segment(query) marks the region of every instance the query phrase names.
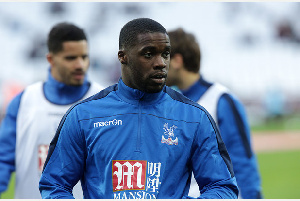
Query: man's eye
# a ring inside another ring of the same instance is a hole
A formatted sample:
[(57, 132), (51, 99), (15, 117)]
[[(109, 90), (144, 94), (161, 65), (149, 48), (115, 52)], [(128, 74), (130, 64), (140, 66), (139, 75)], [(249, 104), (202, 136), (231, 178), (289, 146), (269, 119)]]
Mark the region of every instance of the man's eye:
[(152, 55), (152, 53), (148, 52), (147, 52), (143, 55), (147, 58), (150, 58)]
[(170, 54), (170, 52), (168, 51), (165, 52), (161, 55), (165, 58), (167, 58)]
[(75, 60), (76, 58), (76, 56), (69, 56), (65, 57), (65, 59), (71, 61), (71, 60)]
[(88, 55), (83, 55), (82, 58), (84, 60), (88, 58)]

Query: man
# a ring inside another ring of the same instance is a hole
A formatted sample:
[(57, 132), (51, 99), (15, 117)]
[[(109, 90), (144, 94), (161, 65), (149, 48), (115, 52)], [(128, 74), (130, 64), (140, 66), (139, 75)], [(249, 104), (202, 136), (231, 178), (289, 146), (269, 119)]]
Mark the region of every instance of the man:
[(92, 97), (75, 105), (65, 115), (61, 122), (54, 138), (51, 143), (49, 152), (40, 181), (40, 190), (43, 198), (72, 198), (71, 192), (74, 185), (81, 179), (84, 198), (91, 199), (109, 198), (120, 199), (180, 198), (187, 198), (191, 175), (193, 171), (202, 189), (202, 198), (237, 198), (238, 191), (229, 156), (212, 119), (203, 108), (165, 85), (169, 65), (171, 48), (169, 38), (164, 27), (156, 21), (146, 18), (139, 18), (128, 22), (121, 30), (119, 38), (119, 48), (118, 57), (121, 64), (121, 72), (122, 76), (118, 83), (105, 89)]
[[(242, 198), (253, 199), (261, 198), (261, 184), (260, 177), (255, 156), (251, 148), (250, 133), (249, 125), (248, 125), (244, 108), (240, 101), (235, 96), (231, 94), (227, 88), (217, 83), (210, 83), (203, 79), (203, 76), (199, 74), (200, 68), (201, 52), (194, 35), (187, 33), (182, 29), (180, 28), (173, 31), (168, 32), (170, 38), (172, 49), (170, 63), (170, 67), (167, 82), (167, 86), (177, 86), (183, 94), (187, 97), (203, 106), (212, 116), (217, 124), (232, 161), (234, 171), (241, 194)], [(193, 179), (190, 194), (192, 196), (199, 196), (200, 192), (197, 183)]]
[[(41, 198), (38, 186), (40, 177), (45, 159), (47, 155), (49, 145), (59, 124), (60, 119), (71, 105), (100, 91), (102, 87), (95, 83), (87, 82), (86, 73), (89, 67), (89, 56), (87, 39), (83, 30), (75, 25), (67, 23), (59, 23), (52, 28), (48, 37), (48, 50), (47, 59), (50, 65), (50, 70), (47, 82), (39, 82), (31, 85), (13, 99), (7, 109), (7, 113), (2, 123), (0, 130), (0, 192), (5, 191), (9, 182), (11, 172), (16, 171), (15, 198), (39, 199)], [(82, 198), (82, 191), (79, 185), (76, 197)], [(81, 197), (79, 194), (81, 190)]]

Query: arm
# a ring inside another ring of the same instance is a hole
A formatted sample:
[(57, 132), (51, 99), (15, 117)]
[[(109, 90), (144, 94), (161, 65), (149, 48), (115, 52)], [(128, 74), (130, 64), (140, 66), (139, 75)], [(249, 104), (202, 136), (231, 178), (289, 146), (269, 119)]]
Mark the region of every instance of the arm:
[(71, 110), (71, 112), (66, 114), (63, 118), (57, 130), (56, 134), (51, 143), (49, 151), (39, 185), (39, 188), (43, 199), (73, 199), (72, 190), (83, 174), (85, 161), (85, 142), (80, 130), (77, 115), (75, 110)]
[(0, 132), (0, 148), (1, 146), (0, 153), (0, 193), (4, 192), (7, 188), (10, 178), (12, 172), (15, 171), (15, 160), (16, 138), (16, 124), (18, 111), (22, 94), (21, 92), (20, 94), (13, 99), (10, 103), (7, 108), (5, 117), (1, 123)]
[(233, 164), (234, 170), (238, 185), (240, 189), (242, 198), (249, 199), (256, 199), (261, 198), (261, 188), (260, 177), (257, 162), (254, 154), (251, 147), (251, 142), (250, 129), (247, 120), (245, 111), (243, 105), (235, 98), (225, 93), (221, 98), (218, 104), (218, 109), (217, 113), (219, 126), (222, 137), (229, 153)]
[(236, 184), (236, 180), (234, 176), (232, 165), (225, 146), (222, 140), (218, 130), (213, 120), (208, 113), (203, 113), (201, 117), (201, 121), (197, 132), (194, 140), (193, 147), (192, 164), (194, 175), (199, 187), (201, 194), (199, 198), (214, 199), (228, 199), (237, 198), (238, 193), (238, 189)]

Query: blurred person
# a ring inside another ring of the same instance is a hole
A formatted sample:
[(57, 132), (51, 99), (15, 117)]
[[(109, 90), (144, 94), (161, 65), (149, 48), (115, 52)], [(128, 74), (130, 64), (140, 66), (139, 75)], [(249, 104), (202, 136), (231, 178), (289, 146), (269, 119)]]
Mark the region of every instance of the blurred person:
[[(232, 162), (238, 185), (242, 198), (249, 199), (255, 199), (262, 198), (261, 189), (261, 180), (255, 155), (251, 147), (251, 142), (250, 129), (247, 120), (245, 110), (241, 102), (224, 86), (218, 83), (211, 83), (205, 80), (200, 72), (200, 66), (201, 54), (200, 47), (194, 35), (186, 32), (181, 28), (179, 28), (168, 32), (170, 38), (172, 49), (170, 57), (170, 67), (166, 84), (169, 86), (176, 86), (182, 94), (204, 107), (213, 117), (220, 131), (223, 140), (225, 144)], [(193, 197), (200, 196), (199, 187), (193, 178), (189, 195)]]
[[(40, 199), (41, 197), (38, 186), (43, 165), (46, 158), (50, 142), (53, 137), (61, 119), (64, 114), (71, 105), (100, 91), (103, 87), (96, 83), (88, 81), (86, 74), (89, 67), (89, 59), (88, 42), (84, 30), (70, 23), (58, 23), (50, 31), (48, 37), (48, 46), (49, 52), (46, 57), (50, 65), (48, 78), (46, 82), (41, 81), (28, 86), (9, 103), (6, 114), (0, 128), (0, 193), (5, 191), (9, 182), (11, 173), (16, 171), (15, 198)], [(74, 196), (82, 199), (82, 191), (79, 185), (74, 192)]]
[(267, 88), (267, 90), (264, 99), (264, 104), (266, 111), (266, 121), (269, 122), (276, 121), (280, 122), (286, 114), (287, 110), (285, 107), (286, 102), (284, 94), (280, 87), (279, 87), (275, 85), (272, 86)]
[(169, 65), (171, 48), (169, 38), (165, 28), (157, 22), (148, 18), (137, 18), (124, 25), (120, 32), (118, 57), (121, 64), (121, 77), (117, 83), (103, 90), (97, 94), (73, 106), (64, 116), (50, 145), (49, 151), (40, 182), (40, 190), (43, 198), (73, 198), (71, 192), (74, 185), (81, 179), (84, 198), (91, 199), (114, 199), (186, 198), (188, 191), (192, 172), (194, 172), (202, 190), (201, 198), (237, 198), (238, 191), (230, 159), (214, 122), (209, 114), (198, 104), (189, 100), (181, 94), (170, 88), (165, 86)]

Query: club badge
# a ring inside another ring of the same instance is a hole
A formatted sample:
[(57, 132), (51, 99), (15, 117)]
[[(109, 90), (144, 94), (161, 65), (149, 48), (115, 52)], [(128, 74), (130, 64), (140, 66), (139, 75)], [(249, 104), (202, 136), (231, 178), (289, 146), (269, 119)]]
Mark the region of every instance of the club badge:
[[(164, 143), (170, 145), (178, 145), (178, 138), (174, 136), (174, 130), (177, 128), (174, 124), (172, 127), (168, 128), (168, 123), (165, 123), (164, 126), (164, 135), (162, 135), (161, 143)], [(166, 135), (166, 139), (165, 137)]]

